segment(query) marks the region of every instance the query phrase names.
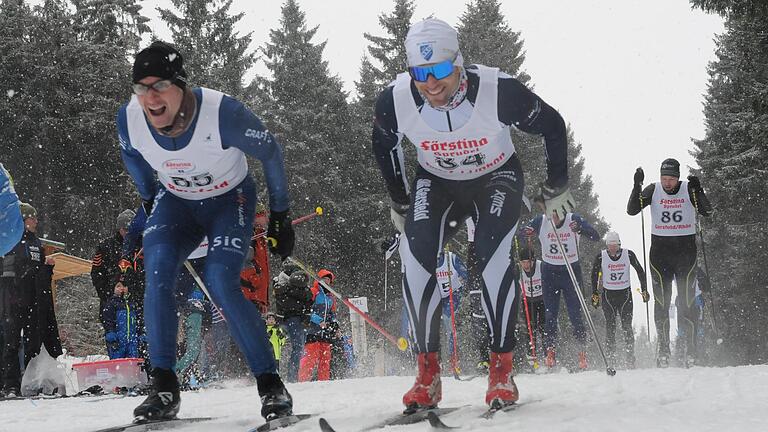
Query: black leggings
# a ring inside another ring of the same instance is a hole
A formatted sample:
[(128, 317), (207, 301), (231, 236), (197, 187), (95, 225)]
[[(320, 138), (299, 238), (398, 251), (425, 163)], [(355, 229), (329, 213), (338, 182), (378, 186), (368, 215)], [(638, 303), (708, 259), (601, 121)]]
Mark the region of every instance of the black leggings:
[(412, 190), (411, 207), (406, 218), (405, 233), (401, 238), (400, 253), (405, 268), (403, 284), (404, 297), (418, 352), (439, 352), (441, 312), (441, 298), (436, 282), (435, 272), (438, 253), (469, 215), (476, 219), (475, 246), (478, 274), (482, 275), (479, 288), (482, 292), (482, 303), (491, 334), (491, 352), (511, 352), (516, 344), (514, 335), (518, 298), (514, 283), (515, 273), (510, 254), (521, 208), (524, 185), (522, 170), (518, 158), (514, 157), (496, 170), (476, 179), (461, 181), (443, 179), (419, 168)]
[(678, 331), (685, 344), (684, 346), (691, 355), (695, 354), (696, 314), (696, 310), (693, 306), (695, 298), (695, 289), (697, 249), (694, 235), (689, 236), (671, 237), (652, 236), (650, 252), (650, 263), (654, 296), (654, 320), (656, 325), (659, 347), (659, 355), (670, 355), (669, 340), (669, 308), (671, 303), (672, 287), (673, 279), (676, 283), (678, 295), (676, 299)]
[(618, 313), (620, 320), (625, 342), (626, 349), (628, 353), (634, 353), (634, 335), (632, 326), (633, 314), (633, 304), (631, 292), (631, 288), (617, 290), (603, 290), (602, 299), (602, 308), (606, 322), (606, 348), (609, 355), (614, 355), (616, 344), (615, 338), (616, 322), (616, 316)]

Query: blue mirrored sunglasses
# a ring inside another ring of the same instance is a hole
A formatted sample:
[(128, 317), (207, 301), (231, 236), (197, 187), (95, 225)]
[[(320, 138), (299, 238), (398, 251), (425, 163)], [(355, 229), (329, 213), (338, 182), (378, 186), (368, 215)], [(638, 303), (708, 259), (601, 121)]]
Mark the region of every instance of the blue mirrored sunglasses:
[(453, 60), (447, 60), (442, 62), (427, 66), (421, 66), (409, 67), (408, 70), (410, 75), (415, 81), (422, 82), (427, 82), (429, 75), (432, 75), (437, 81), (445, 78), (452, 74), (454, 69)]

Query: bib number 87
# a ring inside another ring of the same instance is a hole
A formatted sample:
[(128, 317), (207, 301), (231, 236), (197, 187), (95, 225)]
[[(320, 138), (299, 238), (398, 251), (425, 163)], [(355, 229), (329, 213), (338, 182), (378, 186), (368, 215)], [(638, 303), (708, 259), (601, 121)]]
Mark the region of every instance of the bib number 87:
[(668, 223), (671, 221), (673, 221), (677, 223), (681, 222), (683, 219), (682, 210), (679, 210), (674, 212), (664, 211), (661, 214), (661, 221), (664, 223)]
[(173, 182), (176, 186), (183, 187), (194, 187), (192, 186), (202, 187), (207, 186), (211, 184), (213, 180), (212, 176), (208, 173), (203, 174), (185, 178), (186, 177), (170, 177)]

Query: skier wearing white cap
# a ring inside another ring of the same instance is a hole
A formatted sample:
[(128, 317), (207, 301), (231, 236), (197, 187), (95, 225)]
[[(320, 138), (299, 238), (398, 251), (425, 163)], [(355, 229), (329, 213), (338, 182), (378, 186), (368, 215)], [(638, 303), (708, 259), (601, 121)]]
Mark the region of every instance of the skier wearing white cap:
[[(634, 368), (635, 361), (634, 350), (634, 335), (632, 326), (633, 312), (633, 306), (630, 282), (630, 266), (634, 267), (641, 284), (641, 296), (644, 302), (648, 302), (650, 297), (647, 288), (646, 273), (633, 251), (621, 248), (621, 241), (619, 235), (614, 231), (609, 231), (605, 236), (606, 248), (597, 254), (592, 269), (592, 304), (595, 308), (599, 307), (602, 299), (602, 307), (606, 322), (606, 345), (609, 357), (615, 357), (615, 346), (616, 314), (620, 319), (625, 341), (626, 368)], [(598, 288), (599, 283), (604, 288), (601, 298)]]
[[(394, 224), (402, 233), (400, 251), (405, 269), (403, 283), (404, 296), (418, 354), (418, 373), (415, 384), (402, 398), (408, 412), (435, 407), (441, 399), (440, 366), (438, 357), (440, 338), (440, 292), (436, 288), (435, 270), (438, 256), (445, 243), (469, 215), (476, 221), (475, 244), (483, 306), (491, 333), (489, 383), (485, 401), (495, 409), (509, 405), (518, 400), (518, 390), (512, 378), (514, 332), (519, 296), (515, 289), (515, 272), (510, 253), (520, 211), (524, 186), (523, 172), (510, 133), (511, 128), (543, 136), (545, 141), (548, 179), (541, 186), (541, 198), (548, 212), (556, 211), (563, 215), (574, 206), (567, 182), (567, 140), (565, 122), (559, 114), (520, 82), (495, 68), (478, 65), (464, 65), (456, 31), (446, 23), (437, 19), (428, 19), (412, 25), (405, 40), (408, 69), (381, 93), (376, 103), (373, 136), (373, 149), (391, 199), (391, 216)], [(415, 178), (410, 187), (406, 179), (401, 142), (405, 136), (415, 145), (419, 164)]]

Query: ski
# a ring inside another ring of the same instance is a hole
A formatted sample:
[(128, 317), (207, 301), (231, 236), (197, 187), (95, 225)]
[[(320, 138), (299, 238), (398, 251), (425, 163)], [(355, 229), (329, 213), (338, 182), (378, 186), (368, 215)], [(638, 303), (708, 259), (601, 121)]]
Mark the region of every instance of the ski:
[(527, 404), (535, 402), (539, 402), (542, 400), (533, 400), (530, 401), (514, 403), (497, 407), (491, 407), (481, 415), (481, 418), (488, 419), (492, 419), (496, 413), (501, 412), (510, 412), (514, 411), (520, 407)]
[(249, 432), (262, 432), (274, 430), (290, 426), (299, 422), (307, 419), (313, 416), (313, 414), (294, 414), (296, 415), (291, 415), (269, 420), (265, 423), (255, 428), (249, 430)]
[(325, 418), (320, 418), (319, 421), (319, 425), (322, 432), (336, 432), (334, 428), (329, 424)]
[(392, 417), (363, 430), (366, 431), (370, 431), (391, 426), (415, 424), (429, 419), (429, 413), (433, 413), (438, 416), (448, 414), (464, 407), (450, 407), (448, 408), (437, 408), (420, 410), (412, 413), (402, 413)]
[(432, 428), (439, 429), (447, 430), (452, 429), (458, 429), (458, 426), (451, 426), (447, 425), (440, 419), (439, 415), (434, 412), (427, 412), (427, 418)]
[(212, 420), (212, 417), (191, 417), (189, 418), (180, 418), (137, 423), (132, 423), (101, 429), (93, 432), (141, 432), (148, 431), (165, 430), (192, 423), (202, 422)]

